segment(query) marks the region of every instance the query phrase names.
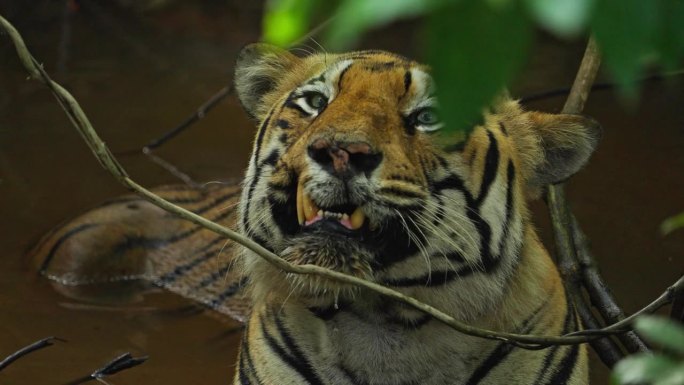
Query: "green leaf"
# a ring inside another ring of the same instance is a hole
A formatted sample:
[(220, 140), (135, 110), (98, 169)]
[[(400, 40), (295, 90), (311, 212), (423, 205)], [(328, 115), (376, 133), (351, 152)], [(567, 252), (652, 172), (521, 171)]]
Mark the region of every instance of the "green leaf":
[(346, 49), (357, 41), (359, 37), (369, 30), (389, 23), (402, 18), (415, 17), (423, 15), (450, 1), (451, 0), (343, 0), (338, 9), (335, 16), (331, 23), (330, 28), (325, 40), (327, 45), (333, 50), (339, 50)]
[(446, 123), (444, 131), (469, 130), (480, 117), (482, 110), (523, 65), (532, 35), (530, 22), (516, 1), (493, 8), (483, 1), (477, 0), (467, 0), (449, 6), (429, 16), (428, 27), (429, 60), (436, 83), (440, 106), (440, 113)]
[(263, 20), (263, 40), (268, 43), (283, 47), (287, 47), (300, 38), (306, 33), (309, 27), (309, 21), (314, 4), (313, 0), (269, 0), (266, 5), (266, 11)]
[[(627, 384), (656, 383), (660, 384), (659, 380), (676, 374), (683, 369), (681, 364), (667, 357), (663, 356), (647, 354), (638, 354), (626, 358), (617, 363), (613, 370), (611, 378), (611, 384)], [(662, 385), (669, 384), (664, 382)]]
[(677, 229), (684, 227), (684, 212), (683, 212), (675, 216), (668, 218), (661, 223), (660, 230), (662, 235), (666, 235)]
[(663, 373), (653, 382), (653, 385), (684, 385), (684, 363), (679, 362), (680, 364), (671, 370)]
[(659, 0), (660, 4), (661, 2), (663, 19), (661, 23), (661, 30), (658, 45), (660, 52), (662, 62), (668, 71), (676, 69), (681, 65), (681, 61), (684, 56), (684, 1), (678, 0)]
[(648, 340), (670, 350), (684, 355), (684, 327), (680, 324), (672, 320), (666, 318), (654, 316), (643, 316), (636, 319), (634, 326), (636, 330)]
[(552, 32), (565, 37), (578, 35), (585, 27), (588, 23), (594, 0), (525, 0), (526, 4), (534, 17), (539, 24)]
[(596, 8), (592, 22), (592, 27), (598, 43), (604, 55), (606, 65), (620, 86), (624, 94), (632, 97), (636, 95), (637, 87), (637, 79), (640, 69), (647, 59), (652, 59), (655, 55), (655, 43), (661, 17), (660, 9), (658, 0), (597, 0)]

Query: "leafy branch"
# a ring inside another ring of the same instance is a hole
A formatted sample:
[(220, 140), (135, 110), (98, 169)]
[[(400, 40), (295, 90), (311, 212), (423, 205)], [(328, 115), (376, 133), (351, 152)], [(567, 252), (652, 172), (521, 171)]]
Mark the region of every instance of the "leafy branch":
[[(16, 29), (0, 15), (0, 25), (7, 33), (14, 44), (20, 60), (32, 78), (40, 81), (47, 86), (100, 163), (108, 171), (121, 183), (128, 188), (138, 193), (159, 207), (236, 242), (250, 250), (278, 268), (289, 273), (315, 275), (339, 282), (365, 288), (376, 293), (406, 304), (431, 316), (454, 329), (465, 334), (478, 337), (503, 341), (527, 349), (540, 349), (554, 345), (569, 345), (593, 341), (606, 335), (623, 333), (629, 329), (633, 316), (601, 329), (580, 331), (561, 336), (546, 336), (510, 333), (478, 328), (459, 321), (438, 309), (383, 285), (310, 264), (302, 265), (294, 265), (277, 256), (250, 239), (229, 229), (173, 204), (154, 194), (131, 179), (103, 141), (99, 137), (75, 98), (61, 86), (52, 80), (39, 63), (33, 58)], [(684, 290), (684, 276), (670, 287), (658, 299), (642, 310), (643, 312), (652, 311), (670, 302), (675, 294)], [(585, 79), (578, 84), (572, 93), (587, 93), (591, 83)]]

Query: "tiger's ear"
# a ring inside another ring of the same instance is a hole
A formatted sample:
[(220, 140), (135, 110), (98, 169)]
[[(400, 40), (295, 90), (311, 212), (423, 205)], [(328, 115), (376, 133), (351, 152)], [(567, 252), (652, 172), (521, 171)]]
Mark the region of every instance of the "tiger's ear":
[(529, 175), (528, 184), (534, 187), (539, 187), (549, 184), (555, 184), (564, 181), (581, 169), (587, 162), (596, 147), (601, 136), (601, 127), (594, 119), (580, 115), (558, 114), (552, 114), (536, 112), (527, 112), (538, 147)]
[(263, 96), (274, 90), (283, 74), (294, 66), (300, 59), (285, 50), (269, 44), (256, 43), (245, 46), (238, 56), (235, 67), (234, 78), (235, 90), (240, 101), (247, 113), (253, 117), (259, 117), (264, 113)]

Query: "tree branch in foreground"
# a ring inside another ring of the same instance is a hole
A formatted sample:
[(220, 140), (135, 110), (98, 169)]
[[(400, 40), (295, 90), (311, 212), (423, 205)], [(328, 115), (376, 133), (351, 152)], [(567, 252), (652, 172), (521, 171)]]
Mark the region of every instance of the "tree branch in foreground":
[[(586, 300), (582, 291), (584, 287), (593, 306), (604, 320), (603, 324), (618, 323), (625, 318), (624, 313), (618, 305), (598, 271), (596, 263), (588, 248), (587, 239), (570, 209), (563, 190), (563, 185), (559, 184), (548, 188), (546, 199), (552, 223), (559, 267), (567, 287), (578, 308), (587, 307)], [(584, 56), (569, 95), (561, 112), (569, 114), (578, 114), (582, 112), (598, 70), (601, 59), (595, 40), (590, 38)], [(617, 337), (629, 353), (648, 351), (648, 347), (634, 332), (629, 331)], [(607, 366), (612, 367), (616, 351), (605, 344), (599, 347), (597, 342), (591, 344)], [(586, 309), (581, 313), (585, 327), (590, 328), (601, 324), (594, 317), (590, 309)]]
[(65, 385), (79, 385), (94, 380), (107, 384), (103, 379), (119, 372), (139, 365), (145, 362), (148, 358), (148, 356), (134, 357), (131, 354), (127, 352), (113, 359), (100, 368), (97, 369), (88, 375), (69, 382)]
[(0, 362), (0, 371), (1, 371), (20, 358), (26, 355), (36, 351), (53, 345), (54, 341), (67, 342), (61, 338), (53, 337), (47, 337), (22, 348), (8, 356)]
[[(315, 275), (339, 282), (364, 288), (387, 297), (404, 303), (433, 317), (439, 321), (462, 333), (483, 338), (503, 341), (527, 349), (539, 349), (554, 345), (568, 345), (588, 342), (608, 334), (622, 333), (627, 330), (632, 316), (605, 329), (576, 332), (565, 336), (541, 336), (501, 332), (474, 327), (459, 321), (443, 312), (414, 298), (379, 284), (314, 265), (292, 265), (250, 239), (169, 202), (152, 193), (129, 178), (126, 172), (112, 155), (109, 149), (97, 134), (79, 105), (70, 93), (53, 81), (31, 55), (25, 45), (20, 35), (12, 25), (0, 16), (0, 24), (10, 36), (16, 48), (19, 58), (31, 77), (46, 84), (99, 161), (120, 183), (143, 196), (152, 203), (183, 218), (236, 242), (252, 251), (273, 265), (289, 273)], [(673, 293), (684, 289), (684, 277), (673, 284), (661, 298), (669, 299)], [(668, 303), (665, 301), (658, 304)]]

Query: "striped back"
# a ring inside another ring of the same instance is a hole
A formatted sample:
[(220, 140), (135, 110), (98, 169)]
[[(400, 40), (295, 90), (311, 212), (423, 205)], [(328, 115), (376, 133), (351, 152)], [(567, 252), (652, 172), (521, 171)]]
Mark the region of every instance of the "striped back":
[[(111, 294), (111, 290), (99, 290), (110, 285), (118, 285), (118, 295), (130, 294), (145, 281), (199, 302), (241, 321), (249, 311), (249, 305), (242, 289), (246, 282), (234, 266), (235, 247), (233, 243), (214, 233), (173, 215), (134, 195), (127, 195), (106, 202), (62, 224), (45, 236), (31, 252), (32, 258), (40, 273), (56, 283), (55, 288), (62, 293), (72, 297), (95, 299), (103, 293)], [(240, 192), (239, 184), (214, 186), (200, 190), (181, 185), (160, 186), (152, 191), (166, 200), (228, 227), (233, 227), (235, 220), (235, 208)]]

